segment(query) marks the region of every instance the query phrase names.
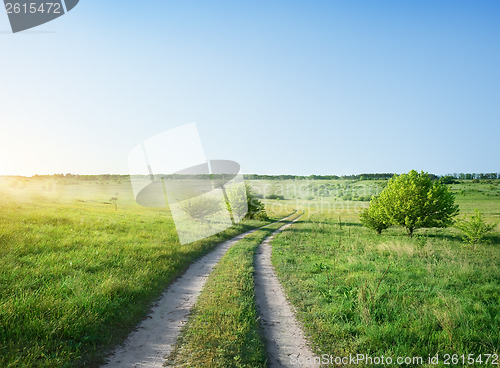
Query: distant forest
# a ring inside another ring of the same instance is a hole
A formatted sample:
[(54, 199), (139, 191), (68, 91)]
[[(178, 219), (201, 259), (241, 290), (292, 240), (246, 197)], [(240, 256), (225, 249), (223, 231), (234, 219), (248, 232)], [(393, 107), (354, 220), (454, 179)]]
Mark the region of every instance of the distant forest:
[[(311, 175), (307, 176), (293, 175), (273, 175), (247, 174), (243, 175), (245, 180), (387, 180), (393, 177), (396, 173), (364, 173), (355, 175)], [(66, 174), (40, 175), (35, 175), (31, 178), (38, 179), (69, 179), (87, 181), (93, 181), (97, 180), (106, 181), (121, 181), (130, 179), (130, 175), (105, 174), (95, 175), (80, 175), (68, 173)], [(450, 184), (459, 180), (472, 180), (476, 181), (487, 180), (500, 180), (500, 173), (454, 173), (443, 175), (428, 174), (433, 180), (439, 180)], [(193, 177), (200, 179), (222, 178), (227, 175), (216, 175), (155, 175), (155, 179), (161, 178), (170, 179), (193, 179)], [(142, 177), (147, 178), (147, 175), (133, 175), (133, 177)], [(16, 177), (22, 178), (21, 175)]]
[[(316, 180), (387, 180), (393, 177), (396, 173), (362, 173), (364, 174), (350, 175), (344, 175), (340, 176), (334, 175), (314, 175), (306, 176), (284, 175), (270, 175), (248, 174), (243, 177), (248, 180)], [(500, 179), (500, 173), (454, 173), (443, 175), (429, 174), (430, 177), (435, 180), (439, 179), (456, 180), (493, 180)]]

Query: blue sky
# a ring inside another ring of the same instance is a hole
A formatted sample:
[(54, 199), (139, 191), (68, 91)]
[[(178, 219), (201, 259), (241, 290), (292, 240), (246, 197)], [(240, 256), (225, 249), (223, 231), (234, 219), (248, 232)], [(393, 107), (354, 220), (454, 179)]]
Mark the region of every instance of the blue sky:
[(65, 16), (32, 30), (12, 35), (5, 10), (0, 11), (1, 74), (0, 79), (0, 174), (91, 173), (127, 173), (127, 157), (130, 150), (142, 140), (179, 125), (197, 122), (207, 158), (237, 160), (246, 173), (282, 174), (350, 174), (366, 172), (405, 172), (414, 169), (441, 174), (456, 172), (500, 172), (498, 141), (500, 128), (500, 1), (483, 1), (133, 1), (110, 2), (85, 0)]

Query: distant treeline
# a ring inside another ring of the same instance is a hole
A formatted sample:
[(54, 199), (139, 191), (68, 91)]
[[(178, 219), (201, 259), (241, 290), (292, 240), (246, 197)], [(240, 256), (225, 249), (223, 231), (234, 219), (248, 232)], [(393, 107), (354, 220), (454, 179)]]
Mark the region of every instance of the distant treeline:
[(448, 174), (444, 176), (447, 177), (451, 177), (455, 179), (464, 180), (472, 180), (476, 179), (481, 180), (493, 180), (500, 179), (500, 173), (454, 173), (452, 174)]
[[(245, 179), (250, 180), (340, 180), (387, 180), (392, 178), (396, 173), (362, 173), (364, 174), (350, 175), (344, 175), (340, 176), (334, 175), (313, 175), (307, 176), (285, 175), (270, 175), (248, 174), (244, 175)], [(434, 180), (442, 178), (447, 178), (461, 180), (493, 180), (500, 179), (500, 173), (455, 173), (453, 174), (441, 175), (429, 174), (429, 177)]]
[[(293, 175), (273, 175), (245, 174), (244, 177), (247, 180), (340, 180), (387, 180), (393, 177), (395, 173), (365, 173), (354, 175), (311, 175), (307, 176)], [(93, 181), (97, 180), (106, 181), (115, 181), (130, 180), (130, 175), (109, 174), (91, 175), (82, 175), (67, 173), (69, 174), (38, 175), (34, 175), (33, 178), (38, 179), (70, 179), (86, 181)], [(500, 180), (500, 173), (455, 173), (451, 174), (441, 175), (428, 174), (434, 180), (440, 179), (445, 179), (449, 181), (454, 180)], [(229, 175), (212, 174), (186, 175), (173, 174), (175, 175), (155, 175), (155, 179), (161, 178), (170, 179), (203, 179), (207, 180), (227, 177)], [(134, 178), (149, 178), (149, 175), (133, 175)]]
[(81, 175), (68, 173), (66, 174), (40, 175), (35, 175), (31, 177), (38, 179), (49, 179), (53, 178), (58, 179), (71, 179), (87, 181), (103, 180), (104, 181), (128, 180), (131, 177), (128, 175), (110, 174), (88, 175)]
[(392, 173), (377, 173), (375, 174), (344, 175), (340, 176), (334, 175), (312, 175), (308, 176), (288, 175), (271, 175), (249, 174), (244, 175), (245, 179), (250, 180), (340, 180), (386, 180), (391, 178), (395, 175)]
[(394, 175), (394, 173), (374, 173), (370, 174), (364, 173), (365, 174), (351, 175), (344, 175), (340, 176), (334, 175), (312, 175), (308, 176), (286, 175), (270, 175), (248, 174), (244, 175), (245, 179), (250, 180), (340, 180), (386, 180), (392, 178)]

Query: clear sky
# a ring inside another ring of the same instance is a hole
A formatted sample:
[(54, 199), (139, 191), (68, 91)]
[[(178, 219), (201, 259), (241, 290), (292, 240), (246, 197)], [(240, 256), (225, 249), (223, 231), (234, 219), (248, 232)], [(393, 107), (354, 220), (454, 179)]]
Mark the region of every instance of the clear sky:
[(442, 174), (457, 172), (500, 172), (500, 1), (398, 1), (293, 1), (180, 1), (111, 1), (81, 0), (79, 5), (63, 17), (32, 30), (12, 35), (5, 10), (0, 8), (0, 173), (25, 175), (53, 173), (128, 173), (128, 152), (142, 140), (179, 125), (197, 122), (207, 158), (238, 160), (245, 173), (280, 174), (351, 174), (367, 172), (406, 172), (413, 169)]

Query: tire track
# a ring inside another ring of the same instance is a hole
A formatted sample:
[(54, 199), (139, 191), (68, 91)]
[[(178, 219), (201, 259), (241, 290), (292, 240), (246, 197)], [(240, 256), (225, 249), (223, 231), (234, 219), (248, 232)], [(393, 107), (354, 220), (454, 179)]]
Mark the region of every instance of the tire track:
[[(289, 303), (275, 273), (271, 260), (272, 248), (271, 243), (276, 235), (290, 226), (302, 216), (298, 218), (277, 230), (260, 245), (255, 258), (255, 286), (256, 302), (261, 320), (263, 332), (266, 342), (270, 368), (295, 367), (320, 367), (314, 360), (315, 356), (309, 348), (301, 326), (296, 320), (293, 308)], [(298, 364), (302, 361), (306, 364)]]
[[(102, 368), (161, 368), (167, 357), (172, 352), (182, 328), (186, 324), (188, 316), (196, 301), (208, 277), (216, 265), (232, 245), (263, 227), (259, 227), (241, 234), (221, 244), (211, 252), (189, 266), (188, 270), (168, 287), (154, 306), (148, 315), (127, 338), (125, 342), (117, 347), (113, 353), (108, 357)], [(292, 214), (277, 222), (283, 221), (289, 218)]]

